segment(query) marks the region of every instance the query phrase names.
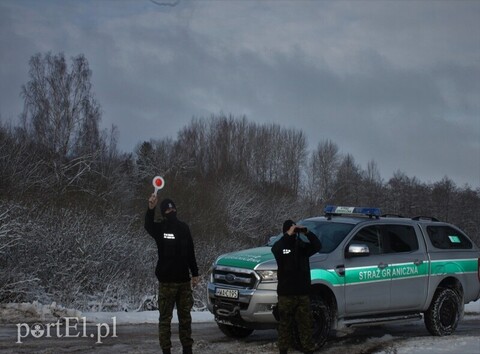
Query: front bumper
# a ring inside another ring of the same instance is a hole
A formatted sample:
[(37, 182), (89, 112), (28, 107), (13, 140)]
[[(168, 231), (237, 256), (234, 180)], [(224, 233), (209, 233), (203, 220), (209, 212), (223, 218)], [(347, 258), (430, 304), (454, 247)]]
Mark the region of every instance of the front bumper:
[[(276, 328), (277, 322), (274, 317), (272, 311), (277, 302), (276, 284), (270, 284), (254, 289), (244, 289), (236, 287), (230, 287), (238, 291), (239, 295), (238, 299), (231, 299), (215, 296), (215, 290), (218, 285), (212, 283), (208, 283), (207, 292), (207, 307), (215, 316), (215, 320), (220, 323), (235, 325), (255, 329), (263, 329)], [(220, 288), (226, 288), (225, 284), (221, 284)]]

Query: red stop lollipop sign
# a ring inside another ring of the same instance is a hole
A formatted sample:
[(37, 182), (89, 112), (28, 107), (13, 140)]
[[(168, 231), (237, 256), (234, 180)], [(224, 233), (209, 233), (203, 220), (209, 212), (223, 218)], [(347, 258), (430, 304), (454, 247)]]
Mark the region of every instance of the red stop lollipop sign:
[(155, 189), (154, 194), (157, 195), (158, 190), (164, 188), (165, 182), (163, 178), (164, 177), (159, 176), (155, 176), (157, 177), (154, 177), (152, 183)]

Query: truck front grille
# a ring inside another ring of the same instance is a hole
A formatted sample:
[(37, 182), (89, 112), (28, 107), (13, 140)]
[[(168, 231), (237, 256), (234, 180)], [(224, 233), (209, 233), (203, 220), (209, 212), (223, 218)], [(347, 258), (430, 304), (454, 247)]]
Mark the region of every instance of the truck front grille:
[(254, 271), (238, 268), (234, 268), (221, 266), (217, 266), (213, 271), (213, 280), (215, 284), (222, 284), (230, 286), (239, 287), (249, 289), (253, 289), (259, 280), (259, 279)]
[(227, 309), (231, 311), (236, 307), (241, 310), (247, 310), (249, 305), (249, 303), (245, 303), (232, 300), (224, 299), (212, 299), (212, 304), (216, 307), (218, 308)]

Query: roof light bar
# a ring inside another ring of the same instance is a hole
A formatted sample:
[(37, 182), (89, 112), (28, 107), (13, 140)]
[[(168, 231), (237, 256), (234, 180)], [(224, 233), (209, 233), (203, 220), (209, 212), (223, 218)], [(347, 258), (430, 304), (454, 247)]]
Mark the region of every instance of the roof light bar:
[(380, 208), (360, 207), (353, 207), (339, 206), (329, 205), (325, 207), (324, 212), (326, 215), (357, 214), (364, 215), (372, 217), (373, 216), (378, 218), (381, 214)]

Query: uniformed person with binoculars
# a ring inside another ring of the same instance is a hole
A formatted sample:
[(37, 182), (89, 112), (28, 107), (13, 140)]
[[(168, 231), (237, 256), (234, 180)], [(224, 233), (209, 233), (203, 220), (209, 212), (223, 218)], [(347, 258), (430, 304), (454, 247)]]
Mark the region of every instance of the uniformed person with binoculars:
[[(283, 236), (273, 245), (272, 250), (276, 260), (278, 268), (278, 286), (277, 286), (279, 323), (278, 332), (278, 346), (280, 354), (286, 354), (291, 345), (294, 325), (296, 324), (302, 349), (304, 353), (314, 353), (315, 347), (312, 336), (312, 323), (313, 321), (310, 306), (310, 296), (311, 283), (309, 258), (320, 250), (322, 246), (320, 241), (315, 234), (303, 226), (297, 225), (291, 220), (286, 220), (283, 225)], [(305, 242), (300, 236), (300, 233), (305, 235), (309, 242)]]

